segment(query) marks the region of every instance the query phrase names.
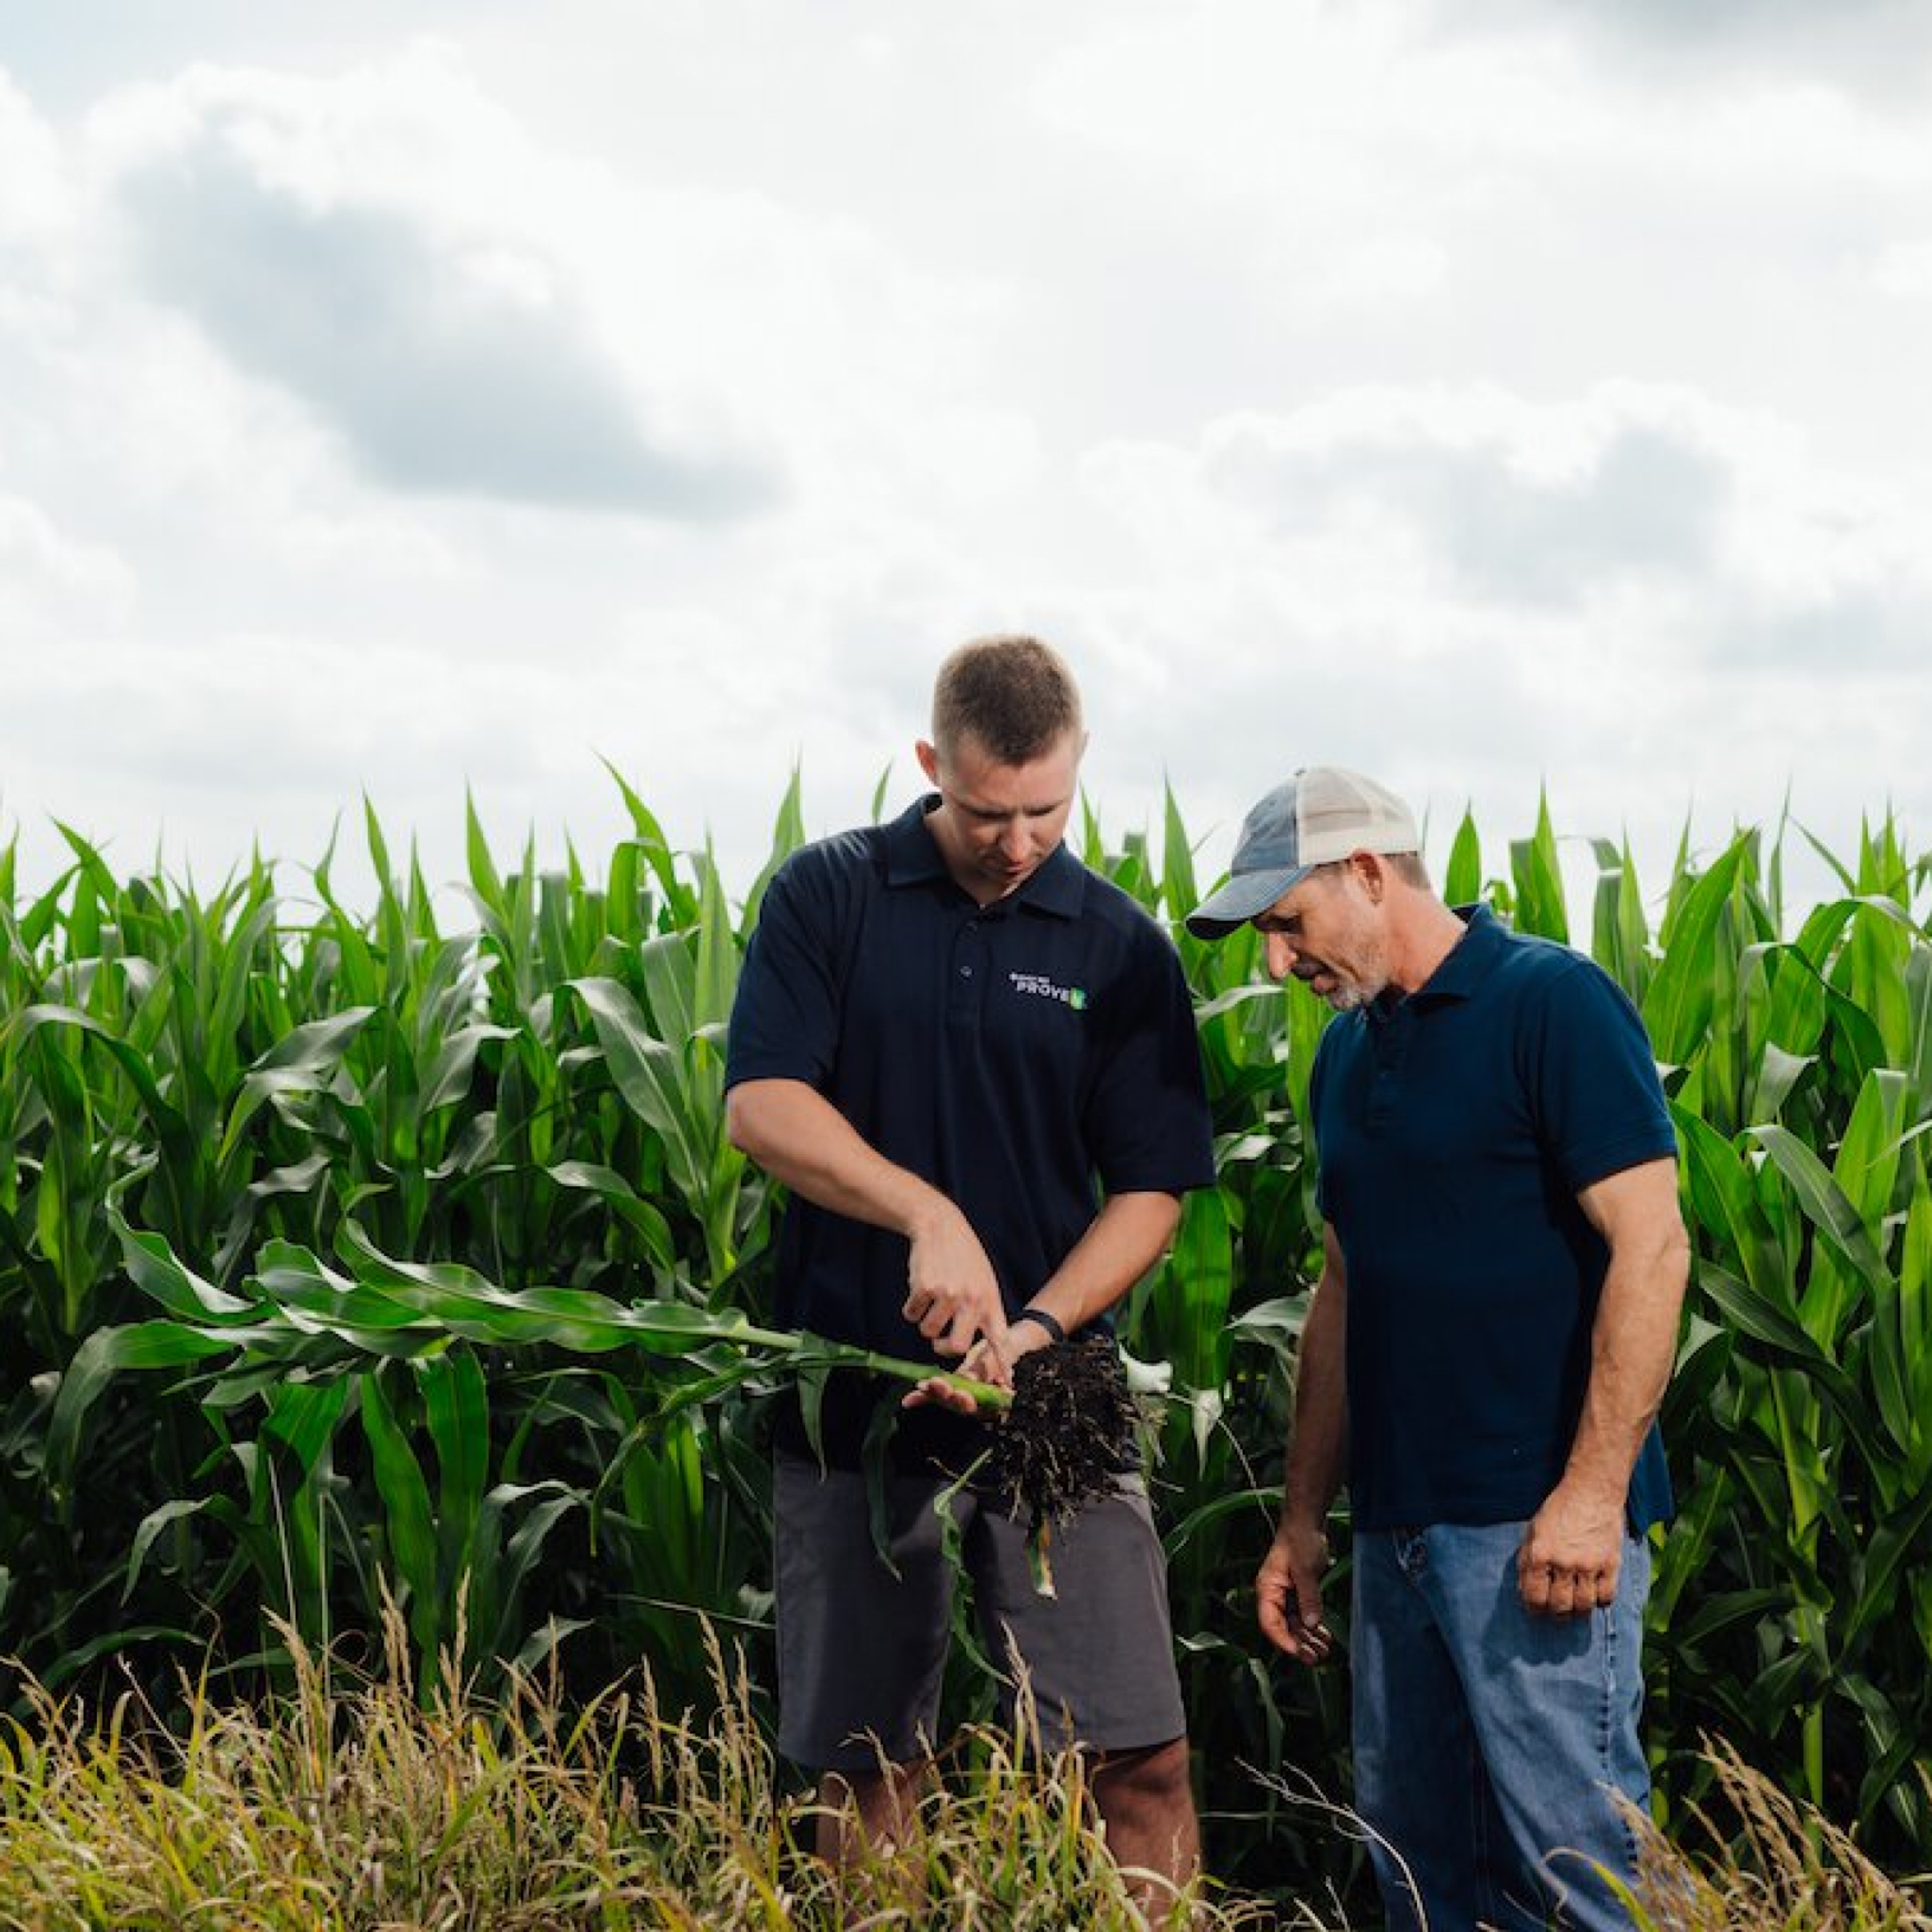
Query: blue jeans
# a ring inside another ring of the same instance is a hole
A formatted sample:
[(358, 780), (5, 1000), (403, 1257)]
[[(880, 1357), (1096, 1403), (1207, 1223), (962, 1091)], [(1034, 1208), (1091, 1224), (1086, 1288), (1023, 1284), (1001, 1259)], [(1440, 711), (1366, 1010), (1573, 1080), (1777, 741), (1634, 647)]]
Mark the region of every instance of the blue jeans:
[(1526, 1525), (1514, 1523), (1358, 1533), (1354, 1539), (1353, 1714), (1356, 1804), (1367, 1826), (1390, 1932), (1471, 1932), (1478, 1924), (1530, 1932), (1556, 1924), (1582, 1932), (1628, 1932), (1630, 1918), (1597, 1874), (1598, 1866), (1630, 1882), (1636, 1853), (1634, 1835), (1609, 1792), (1648, 1806), (1649, 1779), (1638, 1735), (1642, 1610), (1651, 1580), (1648, 1544), (1627, 1536), (1615, 1603), (1582, 1617), (1536, 1617), (1524, 1609), (1516, 1589), (1516, 1560)]

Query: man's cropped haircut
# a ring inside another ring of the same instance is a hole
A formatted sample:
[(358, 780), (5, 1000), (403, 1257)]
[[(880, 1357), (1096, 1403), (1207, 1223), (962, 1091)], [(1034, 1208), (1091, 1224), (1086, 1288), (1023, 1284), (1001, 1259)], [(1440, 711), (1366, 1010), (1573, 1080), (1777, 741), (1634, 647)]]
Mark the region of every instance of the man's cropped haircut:
[(1078, 690), (1068, 666), (1051, 647), (1028, 635), (1000, 635), (972, 640), (950, 653), (940, 668), (934, 692), (932, 740), (941, 754), (950, 754), (969, 737), (1000, 765), (1023, 765), (1048, 752), (1066, 732), (1081, 729), (1082, 711)]

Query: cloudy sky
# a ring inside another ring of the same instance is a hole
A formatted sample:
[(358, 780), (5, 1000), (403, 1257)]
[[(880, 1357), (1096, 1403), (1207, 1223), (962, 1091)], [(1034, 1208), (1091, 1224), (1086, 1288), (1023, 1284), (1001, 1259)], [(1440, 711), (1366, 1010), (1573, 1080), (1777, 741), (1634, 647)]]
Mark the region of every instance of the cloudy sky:
[(1250, 796), (1300, 763), (1352, 763), (1390, 779), (1430, 812), (1438, 856), (1466, 803), (1496, 843), (1531, 826), (1543, 787), (1562, 832), (1630, 836), (1654, 885), (1687, 820), (1701, 845), (1790, 809), (1835, 848), (1890, 803), (1922, 845), (1932, 818), (1932, 7), (1911, 0), (415, 0), (0, 1), (0, 826), (32, 878), (52, 876), (62, 820), (136, 864), (218, 876), (258, 838), (297, 889), (339, 817), (353, 847), (364, 794), (439, 880), (460, 872), (465, 787), (498, 844), (575, 842), (596, 870), (623, 822), (608, 760), (682, 843), (714, 837), (732, 882), (748, 884), (794, 766), (816, 830), (909, 796), (932, 664), (950, 644), (993, 627), (1038, 630), (1081, 671), (1094, 730), (1088, 789), (1110, 832), (1155, 822), (1166, 778), (1215, 868)]

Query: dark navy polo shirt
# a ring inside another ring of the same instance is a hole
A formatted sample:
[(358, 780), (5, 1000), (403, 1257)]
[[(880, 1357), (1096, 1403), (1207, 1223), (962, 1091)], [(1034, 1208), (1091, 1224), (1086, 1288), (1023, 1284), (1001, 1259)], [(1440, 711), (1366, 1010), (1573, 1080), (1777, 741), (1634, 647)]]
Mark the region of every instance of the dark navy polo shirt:
[[(1421, 989), (1340, 1018), (1325, 1030), (1311, 1076), (1311, 1105), (1320, 1158), (1319, 1202), (1339, 1240), (1346, 1271), (1349, 1479), (1353, 1521), (1367, 1529), (1510, 1521), (1532, 1516), (1563, 1474), (1588, 1382), (1592, 1328), (1608, 1252), (1576, 1201), (1579, 1190), (1622, 1168), (1676, 1152), (1675, 1137), (1643, 1024), (1623, 992), (1593, 962), (1562, 945), (1510, 932), (1484, 908), (1463, 911), (1469, 930)], [(1672, 1499), (1660, 1437), (1653, 1426), (1634, 1470), (1628, 1508), (1636, 1530), (1668, 1516)]]
[[(986, 1250), (1010, 1316), (1031, 1298), (1093, 1222), (1102, 1193), (1184, 1190), (1214, 1183), (1211, 1136), (1190, 996), (1173, 946), (1139, 906), (1060, 846), (1015, 892), (982, 908), (952, 880), (925, 820), (937, 797), (916, 803), (896, 820), (821, 841), (792, 854), (770, 883), (744, 962), (730, 1028), (727, 1084), (772, 1077), (800, 1080), (820, 1091), (874, 1148), (938, 1187), (962, 1209)], [(779, 1243), (776, 1312), (780, 1322), (913, 1360), (932, 1359), (931, 1347), (904, 1316), (909, 1247), (904, 1238), (793, 1198)], [(896, 1448), (924, 1452), (941, 1438), (963, 1442), (956, 1419), (922, 1409), (904, 1418)], [(858, 1396), (837, 1388), (826, 1398), (828, 1452), (848, 1458)]]

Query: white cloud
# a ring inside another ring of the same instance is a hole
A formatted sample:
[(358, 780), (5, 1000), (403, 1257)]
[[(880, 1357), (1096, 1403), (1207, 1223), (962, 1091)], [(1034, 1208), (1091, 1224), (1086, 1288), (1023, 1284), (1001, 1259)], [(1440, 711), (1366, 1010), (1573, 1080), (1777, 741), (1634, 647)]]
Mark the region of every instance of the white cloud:
[(1274, 206), (1287, 224), (1330, 224), (1385, 203), (1384, 184), (1404, 178), (1428, 208), (1452, 213), (1470, 196), (1512, 184), (1504, 171), (1523, 164), (1614, 172), (1626, 182), (1766, 187), (1780, 180), (1814, 190), (1823, 182), (1910, 188), (1932, 179), (1932, 131), (1921, 120), (1882, 120), (1802, 69), (1742, 76), (1603, 71), (1586, 45), (1546, 12), (1498, 13), (1520, 32), (1470, 38), (1450, 30), (1453, 16), (1388, 0), (1336, 9), (1312, 0), (1229, 0), (1213, 8), (1154, 9), (1115, 17), (1046, 63), (1037, 82), (1036, 103), (1047, 119), (1134, 164), (1176, 170), (1214, 192)]
[(1916, 91), (1932, 63), (1932, 18), (1916, 0), (1834, 0), (1827, 6), (1808, 0), (1458, 0), (1430, 10), (1437, 31), (1445, 36), (1500, 30), (1580, 34), (1596, 57), (1619, 58), (1653, 78), (1661, 73), (1694, 80), (1794, 74), (1856, 90), (1911, 111)]
[[(434, 53), (422, 52), (393, 68), (328, 85), (202, 68), (166, 90), (140, 89), (101, 116), (102, 143), (148, 284), (196, 321), (240, 367), (298, 395), (338, 434), (370, 475), (397, 488), (700, 517), (742, 514), (772, 497), (776, 474), (724, 444), (686, 446), (656, 429), (647, 385), (635, 385), (573, 290), (568, 266), (512, 226), (498, 232), (499, 207), (486, 199), (520, 143)], [(452, 162), (470, 155), (484, 164), (457, 177)]]
[[(1911, 806), (1932, 806), (1912, 742), (1932, 698), (1932, 566), (1922, 542), (1932, 512), (1926, 491), (1851, 483), (1826, 473), (1790, 425), (1720, 408), (1693, 392), (1622, 383), (1561, 404), (1535, 404), (1495, 389), (1347, 392), (1280, 418), (1248, 415), (1209, 424), (1189, 444), (1117, 443), (1093, 452), (1082, 474), (1148, 561), (1148, 581), (1120, 589), (1107, 616), (1131, 644), (1128, 661), (1186, 665), (1172, 689), (1144, 676), (1135, 751), (1178, 763), (1196, 746), (1196, 796), (1224, 829), (1264, 784), (1299, 763), (1334, 760), (1384, 773), (1452, 828), (1468, 796), (1486, 823), (1526, 826), (1542, 781), (1567, 828), (1642, 836), (1655, 870), (1700, 798), (1751, 801), (1732, 809), (1769, 814), (1795, 777), (1802, 806), (1852, 814), (1873, 773), (1887, 773)], [(1882, 711), (1855, 694), (1888, 692)]]
[[(0, 628), (17, 644), (29, 638), (64, 650), (71, 636), (117, 627), (123, 622), (135, 596), (133, 575), (121, 558), (106, 547), (78, 539), (60, 530), (39, 506), (22, 500), (0, 496)], [(20, 704), (25, 695), (16, 688), (9, 694), (9, 702)]]
[(1396, 232), (1368, 238), (1346, 250), (1316, 285), (1316, 300), (1338, 310), (1412, 304), (1433, 294), (1445, 280), (1450, 268), (1448, 252), (1440, 242), (1429, 237)]
[[(1111, 827), (1153, 814), (1166, 774), (1214, 862), (1255, 790), (1306, 757), (1337, 757), (1391, 776), (1448, 828), (1471, 798), (1493, 837), (1525, 828), (1546, 778), (1562, 826), (1655, 838), (1658, 880), (1683, 812), (1856, 812), (1887, 786), (1932, 818), (1922, 747), (1932, 486), (1913, 418), (1932, 131), (1853, 70), (1889, 44), (1908, 72), (1926, 34), (1866, 0), (1836, 62), (1804, 59), (1793, 8), (1732, 0), (1721, 35), (1568, 0), (1142, 2), (885, 17), (874, 8), (634, 9), (591, 0), (464, 15), (446, 46), (409, 42), (364, 0), (322, 25), (143, 8), (140, 34), (106, 34), (50, 14), (57, 85), (0, 89), (0, 770), (30, 838), (52, 810), (144, 854), (158, 833), (216, 871), (248, 838), (305, 860), (367, 785), (398, 840), (419, 829), (433, 878), (459, 872), (466, 780), (495, 836), (599, 852), (622, 818), (598, 752), (630, 775), (680, 838), (716, 831), (732, 877), (748, 879), (794, 760), (815, 826), (861, 813), (890, 760), (891, 803), (916, 784), (908, 755), (940, 652), (977, 629), (1040, 628), (1082, 670), (1096, 734), (1085, 777)], [(783, 482), (760, 515), (670, 516), (723, 476)]]
[(71, 190), (55, 134), (35, 112), (32, 103), (0, 68), (0, 246), (24, 238), (38, 238), (58, 231), (71, 218)]
[(1874, 286), (1883, 295), (1907, 299), (1922, 299), (1932, 296), (1932, 240), (1899, 242), (1883, 249), (1873, 267)]
[(1268, 558), (1292, 560), (1302, 586), (1336, 608), (1360, 600), (1388, 609), (1444, 597), (1532, 618), (1538, 610), (1582, 611), (1636, 596), (1689, 628), (1736, 603), (1795, 614), (1838, 599), (1851, 611), (1888, 598), (1901, 620), (1928, 608), (1932, 575), (1920, 538), (1930, 505), (1914, 494), (1859, 488), (1824, 474), (1790, 425), (1718, 406), (1694, 392), (1626, 383), (1606, 384), (1572, 403), (1539, 405), (1494, 388), (1342, 392), (1285, 417), (1240, 416), (1208, 425), (1192, 447), (1123, 442), (1096, 448), (1084, 466), (1089, 484), (1169, 572), (1247, 568)]

